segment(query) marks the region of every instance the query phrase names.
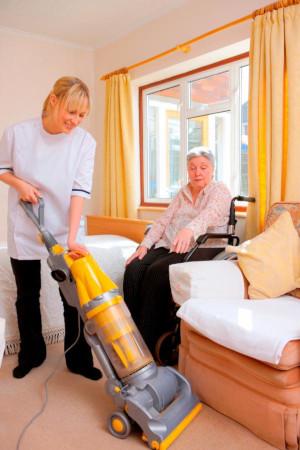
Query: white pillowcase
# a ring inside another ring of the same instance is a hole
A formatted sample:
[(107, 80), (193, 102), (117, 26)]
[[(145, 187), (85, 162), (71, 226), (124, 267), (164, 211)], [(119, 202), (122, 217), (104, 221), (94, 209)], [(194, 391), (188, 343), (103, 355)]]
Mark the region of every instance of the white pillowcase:
[(190, 298), (213, 299), (219, 298), (222, 299), (237, 299), (239, 300), (244, 298), (244, 280), (241, 271), (235, 264), (229, 261), (194, 261), (171, 265), (169, 268), (170, 281), (173, 299), (175, 303), (181, 305)]

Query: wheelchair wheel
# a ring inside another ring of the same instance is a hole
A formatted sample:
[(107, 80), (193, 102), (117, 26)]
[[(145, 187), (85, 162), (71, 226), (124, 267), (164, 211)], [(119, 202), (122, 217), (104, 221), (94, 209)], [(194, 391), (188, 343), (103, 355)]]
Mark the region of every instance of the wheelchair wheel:
[(168, 365), (173, 366), (178, 363), (179, 345), (180, 340), (179, 335), (179, 328), (174, 329), (176, 330), (166, 332), (159, 338), (156, 344), (155, 349), (155, 356), (160, 365)]

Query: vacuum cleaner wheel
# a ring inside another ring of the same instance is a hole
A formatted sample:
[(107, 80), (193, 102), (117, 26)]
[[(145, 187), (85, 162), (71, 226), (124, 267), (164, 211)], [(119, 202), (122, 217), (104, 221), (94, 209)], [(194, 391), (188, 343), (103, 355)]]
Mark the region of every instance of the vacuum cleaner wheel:
[(110, 433), (114, 436), (118, 438), (123, 439), (127, 438), (131, 431), (131, 425), (130, 420), (127, 415), (123, 412), (115, 412), (109, 417), (108, 422), (108, 426)]

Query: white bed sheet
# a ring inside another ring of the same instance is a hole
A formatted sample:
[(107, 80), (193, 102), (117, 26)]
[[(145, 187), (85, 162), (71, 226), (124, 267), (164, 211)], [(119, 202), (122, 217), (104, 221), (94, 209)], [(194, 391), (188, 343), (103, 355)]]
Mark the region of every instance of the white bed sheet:
[[(138, 244), (131, 240), (124, 237), (111, 235), (84, 236), (84, 243), (90, 252), (95, 258), (103, 271), (106, 272), (117, 285), (122, 292), (123, 275), (125, 268), (125, 261), (135, 250)], [(11, 267), (5, 244), (3, 242), (0, 246), (0, 317), (4, 318), (6, 323), (5, 330), (5, 354), (12, 354), (18, 351), (19, 347), (19, 337), (15, 307), (16, 291), (15, 283)], [(62, 303), (58, 291), (58, 285), (51, 277), (49, 268), (46, 261), (42, 261), (41, 269), (42, 279), (41, 297), (40, 299), (43, 330), (43, 334), (47, 343), (52, 343), (60, 341), (63, 337), (64, 333), (63, 312)]]

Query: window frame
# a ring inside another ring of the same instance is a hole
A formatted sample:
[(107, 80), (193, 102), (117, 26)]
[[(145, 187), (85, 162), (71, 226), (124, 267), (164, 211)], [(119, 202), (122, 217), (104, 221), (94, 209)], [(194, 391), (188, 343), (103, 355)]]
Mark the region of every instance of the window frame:
[[(197, 108), (188, 108), (186, 103), (188, 102), (189, 94), (188, 90), (191, 82), (202, 78), (199, 74), (204, 73), (203, 78), (220, 73), (226, 72), (226, 64), (230, 70), (234, 70), (239, 71), (242, 66), (249, 64), (249, 51), (241, 54), (186, 72), (139, 87), (139, 141), (140, 163), (140, 189), (141, 207), (167, 207), (171, 200), (167, 202), (149, 201), (145, 198), (145, 184), (146, 166), (144, 163), (145, 158), (144, 155), (145, 142), (147, 135), (145, 131), (146, 126), (146, 122), (143, 117), (147, 117), (147, 102), (143, 101), (144, 97), (153, 91), (158, 92), (154, 88), (161, 86), (161, 91), (177, 85), (181, 85), (181, 96), (180, 100), (183, 110), (187, 112), (183, 120), (181, 120), (180, 131), (180, 136), (187, 136), (187, 122), (189, 118), (203, 116), (207, 116), (207, 109), (201, 114)], [(233, 115), (232, 122), (240, 124), (238, 127), (231, 127), (231, 139), (232, 145), (235, 150), (232, 157), (235, 167), (239, 168), (237, 172), (239, 177), (240, 171), (240, 143), (241, 121), (239, 103), (239, 96), (237, 95), (228, 100), (229, 108)], [(180, 170), (184, 172), (186, 164), (184, 150), (185, 144), (185, 140), (181, 138), (180, 147)], [(221, 111), (219, 106), (209, 107), (209, 114)], [(230, 86), (231, 92), (235, 92), (238, 86)], [(240, 80), (236, 73), (233, 78), (238, 83)], [(229, 66), (238, 61), (242, 63), (234, 66)], [(238, 207), (239, 210), (245, 211), (246, 207)], [(232, 180), (232, 185), (236, 186), (236, 181)], [(230, 177), (234, 178), (233, 171)], [(235, 103), (233, 108), (232, 102)]]

